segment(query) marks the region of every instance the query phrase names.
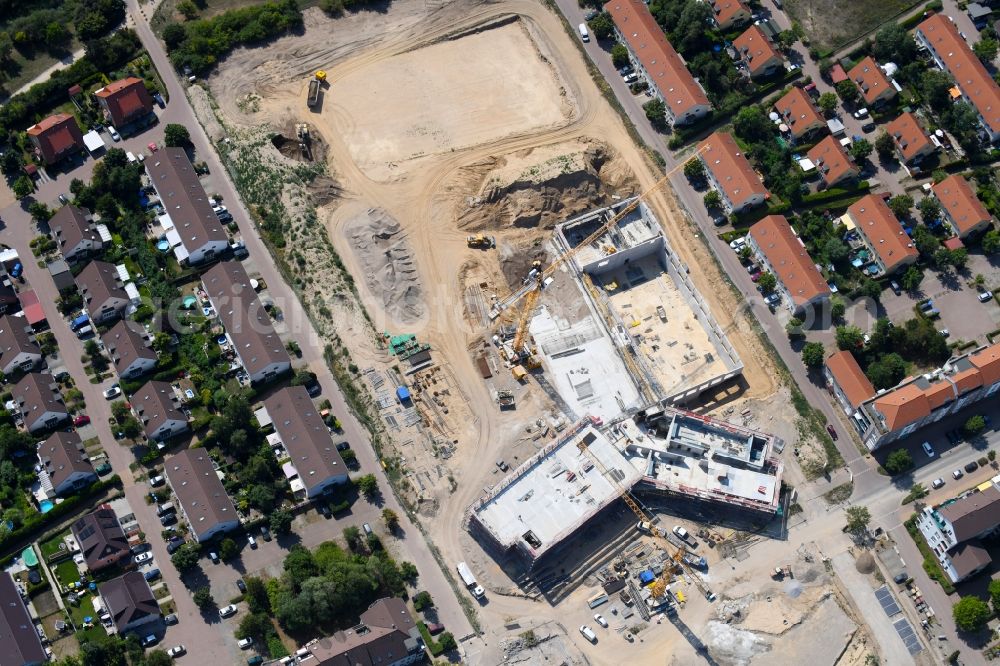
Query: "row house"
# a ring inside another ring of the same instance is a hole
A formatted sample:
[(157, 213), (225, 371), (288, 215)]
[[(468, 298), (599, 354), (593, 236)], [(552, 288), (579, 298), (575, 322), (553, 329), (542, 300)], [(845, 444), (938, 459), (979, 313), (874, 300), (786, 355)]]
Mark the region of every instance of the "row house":
[(829, 301), (831, 291), (799, 238), (783, 215), (770, 215), (762, 219), (750, 228), (747, 241), (761, 266), (772, 273), (777, 279), (777, 290), (783, 297), (783, 301), (793, 314), (801, 313), (807, 309), (823, 305)]
[(986, 230), (992, 223), (991, 216), (966, 179), (959, 174), (953, 174), (936, 184), (932, 185), (932, 193), (940, 203), (944, 220), (958, 237), (964, 239)]
[(891, 274), (916, 262), (919, 254), (912, 241), (881, 195), (869, 194), (850, 206), (842, 221), (848, 229), (857, 231), (867, 248), (872, 254), (872, 260), (878, 267), (880, 274)]
[(726, 213), (744, 211), (764, 203), (770, 194), (731, 134), (723, 132), (715, 132), (699, 145), (699, 156), (706, 168), (706, 175), (713, 188), (719, 192)]

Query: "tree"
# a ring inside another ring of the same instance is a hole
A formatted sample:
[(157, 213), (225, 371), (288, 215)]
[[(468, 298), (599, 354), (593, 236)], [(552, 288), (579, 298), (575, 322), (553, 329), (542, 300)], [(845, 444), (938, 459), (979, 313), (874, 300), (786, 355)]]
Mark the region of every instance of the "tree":
[(987, 254), (994, 254), (1000, 251), (1000, 231), (992, 229), (985, 233), (981, 243), (983, 251)]
[(700, 158), (696, 157), (687, 161), (683, 168), (684, 175), (691, 181), (700, 182), (705, 180), (706, 174), (703, 161)]
[(793, 30), (785, 30), (778, 34), (778, 43), (781, 50), (786, 51), (790, 50), (798, 40), (797, 36)]
[(411, 585), (415, 585), (417, 579), (419, 575), (417, 568), (412, 562), (405, 561), (400, 564), (400, 573), (403, 579)]
[(268, 637), (274, 632), (274, 628), (272, 624), (269, 616), (263, 613), (258, 612), (246, 615), (242, 618), (235, 634), (238, 639), (253, 638), (256, 643), (261, 644), (266, 644)]
[(823, 344), (818, 342), (807, 342), (802, 349), (802, 359), (804, 364), (810, 368), (818, 368), (822, 366), (825, 360), (825, 348)]
[(875, 141), (874, 147), (880, 159), (884, 161), (893, 161), (896, 157), (895, 147), (895, 142), (888, 132), (884, 130), (880, 132)]
[(919, 212), (924, 223), (928, 224), (940, 218), (942, 209), (937, 197), (925, 196), (920, 201), (917, 206)]
[(966, 435), (973, 438), (983, 432), (986, 428), (986, 422), (982, 415), (973, 415), (964, 424), (963, 429)]
[(199, 548), (197, 544), (188, 542), (184, 544), (171, 556), (171, 560), (175, 568), (182, 573), (190, 570), (197, 566), (199, 558)]
[(361, 530), (356, 526), (349, 526), (343, 529), (343, 536), (348, 547), (351, 551), (358, 552), (361, 550), (362, 540)]
[(205, 586), (197, 589), (193, 595), (193, 601), (200, 609), (205, 610), (214, 606), (215, 602), (214, 598), (209, 587)]
[(956, 626), (961, 630), (967, 632), (976, 632), (984, 628), (991, 615), (989, 605), (977, 597), (968, 596), (962, 598), (953, 607), (953, 616)]
[(51, 22), (46, 26), (45, 31), (44, 40), (47, 47), (51, 50), (60, 50), (64, 48), (71, 38), (71, 34), (64, 24), (57, 22)]
[(280, 508), (272, 513), (269, 519), (270, 528), (275, 534), (282, 535), (287, 534), (291, 531), (291, 527), (293, 520), (293, 516), (290, 511)]
[(893, 475), (900, 474), (909, 470), (914, 466), (914, 462), (909, 452), (905, 449), (897, 449), (888, 455), (886, 459), (885, 466), (886, 471)]
[(789, 338), (795, 338), (802, 337), (804, 334), (801, 327), (804, 322), (796, 317), (792, 317), (787, 323), (785, 327), (786, 333)]
[(174, 661), (164, 650), (158, 649), (147, 652), (142, 660), (142, 666), (172, 666)]
[(643, 105), (644, 112), (647, 118), (655, 129), (660, 130), (666, 128), (666, 108), (662, 100), (657, 98), (648, 102)]
[(20, 156), (16, 150), (6, 150), (0, 158), (0, 171), (6, 176), (10, 178), (16, 174), (24, 167)]
[(763, 293), (768, 294), (774, 291), (777, 285), (777, 279), (772, 272), (762, 273), (757, 283)]
[(948, 255), (946, 260), (948, 264), (958, 270), (962, 270), (967, 266), (968, 260), (968, 250), (964, 248), (957, 248), (952, 250), (948, 250)]
[(856, 326), (850, 325), (836, 326), (835, 333), (837, 345), (840, 350), (852, 350), (861, 349), (864, 344), (864, 333)]
[(270, 513), (274, 508), (276, 500), (274, 488), (268, 485), (258, 484), (251, 487), (247, 493), (247, 499), (250, 504), (258, 509), (263, 513)]
[(827, 116), (832, 115), (838, 104), (838, 97), (832, 92), (827, 92), (820, 95), (817, 101), (817, 103), (821, 111)]
[(704, 204), (707, 209), (718, 208), (722, 207), (722, 200), (720, 194), (714, 189), (709, 191), (704, 195), (703, 200)]
[(850, 147), (850, 153), (852, 158), (857, 162), (867, 159), (869, 155), (873, 152), (873, 147), (871, 143), (865, 139), (861, 138), (853, 142)]
[(895, 196), (889, 199), (887, 203), (889, 207), (896, 216), (898, 218), (904, 218), (909, 216), (909, 212), (913, 208), (914, 202), (911, 196), (903, 194)]
[(230, 560), (236, 557), (239, 553), (239, 547), (233, 539), (229, 538), (224, 538), (219, 545), (219, 555), (222, 560)]
[(630, 62), (628, 51), (625, 45), (619, 42), (614, 45), (610, 51), (613, 64), (616, 68), (622, 68), (628, 66)]
[(164, 134), (164, 140), (167, 147), (186, 147), (191, 145), (190, 134), (185, 126), (180, 124), (173, 123), (165, 125)]
[(247, 601), (248, 607), (251, 613), (269, 613), (271, 610), (270, 601), (264, 581), (260, 578), (252, 576), (248, 576), (244, 580), (247, 590), (243, 597)]
[(162, 36), (169, 52), (175, 49), (187, 38), (187, 33), (185, 29), (181, 24), (175, 23), (169, 23), (163, 30)]
[(839, 263), (845, 261), (848, 257), (851, 249), (838, 237), (832, 236), (826, 240), (822, 247), (822, 253), (830, 263)]
[(737, 136), (750, 143), (756, 143), (770, 140), (774, 135), (775, 127), (762, 107), (758, 105), (741, 107), (733, 122), (733, 130)]
[(373, 474), (368, 474), (358, 478), (356, 481), (357, 486), (366, 499), (371, 500), (375, 498), (379, 493), (378, 484), (376, 478)]
[(869, 509), (865, 506), (851, 506), (846, 509), (847, 523), (848, 531), (856, 535), (861, 535), (866, 533), (871, 519), (871, 514)]
[(288, 576), (291, 583), (296, 587), (300, 586), (302, 582), (319, 574), (319, 570), (312, 553), (307, 549), (299, 544), (295, 544), (291, 549), (285, 559), (284, 564), (284, 569)]
[(445, 652), (451, 651), (457, 648), (457, 643), (452, 633), (446, 631), (439, 635), (437, 639), (440, 648)]
[(989, 582), (988, 589), (993, 607), (995, 612), (1000, 612), (1000, 579), (994, 579)]
[(425, 591), (421, 591), (414, 596), (413, 601), (413, 606), (416, 611), (421, 612), (426, 608), (429, 608), (435, 606), (433, 600), (429, 592)]
[(948, 74), (935, 68), (930, 68), (921, 75), (920, 87), (923, 97), (935, 110), (940, 111), (946, 108), (950, 103), (950, 90), (954, 84), (952, 77)]
[(198, 16), (198, 9), (192, 0), (181, 0), (177, 6), (177, 11), (188, 20), (192, 20)]
[(839, 321), (843, 319), (846, 311), (846, 306), (842, 299), (838, 298), (831, 299), (831, 318), (835, 321)]
[(29, 206), (28, 211), (31, 215), (33, 219), (39, 222), (45, 222), (51, 219), (54, 213), (47, 205), (39, 201), (34, 201)]
[(906, 361), (898, 353), (889, 353), (874, 362), (870, 363), (865, 373), (876, 389), (888, 389), (897, 385), (905, 378), (908, 368)]
[(877, 61), (882, 62), (908, 63), (914, 60), (917, 52), (917, 48), (913, 36), (909, 34), (904, 27), (894, 22), (890, 22), (876, 32), (872, 53)]
[(26, 175), (22, 175), (15, 180), (12, 186), (12, 191), (18, 199), (22, 199), (30, 195), (34, 192), (34, 182)]
[(845, 103), (851, 103), (857, 101), (859, 98), (859, 94), (858, 89), (852, 80), (845, 80), (836, 84), (835, 88), (837, 93)]
[(880, 284), (874, 280), (866, 277), (861, 284), (860, 291), (863, 296), (876, 300), (881, 296), (882, 288)]
[(1000, 44), (995, 39), (989, 38), (984, 38), (973, 45), (973, 50), (977, 57), (987, 65), (991, 64), (993, 60), (995, 60), (1000, 49)]
[[(910, 291), (915, 291), (919, 286), (923, 279), (923, 275), (920, 269), (915, 266), (910, 266), (904, 273), (900, 279), (900, 283), (903, 289)], [(1000, 235), (998, 235), (998, 247), (1000, 247)]]
[(382, 518), (390, 532), (395, 532), (399, 525), (399, 517), (392, 509), (386, 508), (382, 512)]
[(607, 12), (602, 12), (597, 16), (590, 20), (588, 24), (596, 39), (603, 40), (610, 38), (614, 32), (614, 23), (611, 15)]

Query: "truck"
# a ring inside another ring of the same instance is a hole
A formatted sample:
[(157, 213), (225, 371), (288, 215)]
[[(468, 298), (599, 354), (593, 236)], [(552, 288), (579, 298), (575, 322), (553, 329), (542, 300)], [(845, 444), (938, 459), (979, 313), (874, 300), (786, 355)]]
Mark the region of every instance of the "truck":
[(467, 244), (469, 247), (476, 248), (490, 249), (496, 247), (496, 242), (494, 237), (481, 234), (469, 235), (467, 238)]
[(309, 107), (313, 107), (318, 103), (321, 81), (315, 78), (309, 81), (308, 94), (308, 98), (307, 102)]
[(483, 588), (478, 584), (475, 577), (468, 566), (466, 562), (462, 561), (457, 566), (457, 570), (464, 584), (471, 592), (475, 598), (482, 598), (485, 592)]

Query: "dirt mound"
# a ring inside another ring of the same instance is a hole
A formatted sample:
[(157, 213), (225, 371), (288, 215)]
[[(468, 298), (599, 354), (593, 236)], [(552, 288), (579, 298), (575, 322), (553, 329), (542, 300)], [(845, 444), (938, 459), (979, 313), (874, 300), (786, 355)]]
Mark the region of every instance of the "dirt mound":
[(307, 189), (311, 195), (317, 206), (324, 206), (340, 198), (342, 192), (342, 188), (333, 178), (326, 174), (320, 174), (308, 185)]
[(874, 558), (871, 553), (865, 552), (860, 555), (857, 559), (855, 565), (858, 572), (864, 574), (870, 574), (874, 572), (876, 568), (876, 564)]
[(582, 150), (550, 156), (543, 150), (526, 152), (484, 164), (490, 168), (483, 178), (479, 196), (468, 200), (468, 207), (457, 216), (459, 228), (475, 231), (497, 231), (510, 228), (551, 228), (559, 222), (610, 202), (612, 194), (627, 195), (634, 190), (630, 178), (615, 165), (615, 157), (605, 145), (596, 143)]
[(381, 298), (385, 312), (400, 323), (412, 323), (418, 320), (425, 314), (426, 308), (423, 298), (423, 292), (406, 235), (402, 234), (399, 222), (383, 209), (372, 208), (347, 223), (346, 231), (351, 247), (356, 254), (362, 267), (362, 272), (370, 290), (377, 298)]

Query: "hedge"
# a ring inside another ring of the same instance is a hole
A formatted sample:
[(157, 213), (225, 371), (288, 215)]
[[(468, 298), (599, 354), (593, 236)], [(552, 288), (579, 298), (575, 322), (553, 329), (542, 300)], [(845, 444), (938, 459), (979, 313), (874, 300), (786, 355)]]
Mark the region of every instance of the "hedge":
[(28, 516), (23, 525), (8, 534), (0, 540), (0, 550), (8, 548), (11, 543), (17, 543), (45, 529), (79, 508), (86, 501), (112, 487), (121, 488), (121, 481), (119, 475), (113, 475), (107, 479), (93, 484), (79, 494), (71, 496), (54, 505), (51, 510), (44, 514), (38, 513)]
[(861, 181), (854, 187), (849, 189), (836, 187), (812, 194), (806, 195), (801, 198), (801, 204), (816, 204), (828, 201), (834, 201), (839, 199), (857, 195), (862, 195), (868, 192), (870, 188), (868, 181)]

